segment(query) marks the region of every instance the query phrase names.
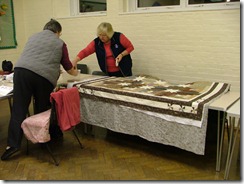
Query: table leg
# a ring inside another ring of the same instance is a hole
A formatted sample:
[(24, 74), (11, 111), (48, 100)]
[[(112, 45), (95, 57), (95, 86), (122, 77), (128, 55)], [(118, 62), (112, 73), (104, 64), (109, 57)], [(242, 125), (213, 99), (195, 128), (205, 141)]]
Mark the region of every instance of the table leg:
[(10, 115), (12, 112), (12, 104), (11, 97), (8, 98), (8, 99), (10, 111)]
[[(235, 145), (239, 130), (240, 130), (240, 118), (238, 121), (237, 128), (234, 134), (234, 131), (235, 117), (231, 118), (230, 116), (230, 121), (229, 121), (231, 124), (230, 123), (231, 129), (230, 139), (228, 147), (228, 152), (226, 162), (225, 172), (224, 179), (227, 180), (229, 176), (229, 172), (231, 164), (234, 151), (234, 149)], [(233, 134), (234, 136), (234, 141), (233, 138)]]
[(222, 154), (223, 144), (224, 134), (225, 122), (226, 114), (224, 111), (222, 123), (222, 128), (220, 133), (220, 129), (221, 125), (220, 122), (221, 124), (220, 120), (221, 122), (220, 117), (220, 111), (218, 111), (218, 122), (217, 137), (217, 149), (216, 164), (216, 171), (218, 171), (219, 173), (221, 166), (221, 160)]

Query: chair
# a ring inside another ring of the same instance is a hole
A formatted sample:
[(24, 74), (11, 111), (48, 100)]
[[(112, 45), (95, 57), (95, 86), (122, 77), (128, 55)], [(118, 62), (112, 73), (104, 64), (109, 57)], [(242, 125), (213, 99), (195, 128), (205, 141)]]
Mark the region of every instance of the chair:
[(79, 73), (88, 74), (88, 68), (86, 64), (77, 64), (77, 67), (80, 71), (81, 72)]
[(26, 118), (23, 122), (21, 126), (23, 130), (24, 134), (27, 139), (27, 155), (28, 153), (28, 140), (35, 144), (40, 143), (44, 144), (52, 158), (56, 166), (60, 164), (55, 158), (49, 146), (49, 143), (51, 139), (50, 133), (52, 125), (58, 125), (61, 131), (67, 131), (71, 130), (76, 138), (82, 150), (83, 147), (77, 135), (75, 130), (75, 126), (80, 123), (80, 102), (78, 89), (75, 87), (71, 87), (73, 88), (68, 88), (60, 90), (56, 92), (51, 93), (50, 100), (52, 105), (51, 109), (38, 114), (33, 115)]
[(106, 76), (106, 74), (104, 72), (100, 71), (94, 71), (93, 70), (92, 75), (97, 75)]

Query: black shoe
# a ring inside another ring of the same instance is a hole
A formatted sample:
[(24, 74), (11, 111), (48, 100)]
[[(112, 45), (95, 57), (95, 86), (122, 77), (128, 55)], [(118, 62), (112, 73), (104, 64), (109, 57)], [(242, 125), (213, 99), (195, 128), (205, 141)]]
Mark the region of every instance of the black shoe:
[(19, 149), (17, 148), (11, 147), (5, 151), (1, 157), (1, 161), (2, 159), (3, 161), (8, 159), (10, 156), (19, 151)]

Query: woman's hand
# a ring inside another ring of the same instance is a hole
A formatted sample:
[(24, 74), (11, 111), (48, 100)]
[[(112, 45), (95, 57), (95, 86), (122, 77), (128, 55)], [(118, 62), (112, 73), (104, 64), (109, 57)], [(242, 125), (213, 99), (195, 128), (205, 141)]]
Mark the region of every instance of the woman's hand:
[(116, 58), (115, 60), (118, 62), (120, 62), (122, 60), (123, 56), (123, 54), (119, 54)]
[(115, 59), (116, 63), (116, 66), (118, 66), (120, 61), (121, 61), (124, 55), (123, 53), (119, 54)]

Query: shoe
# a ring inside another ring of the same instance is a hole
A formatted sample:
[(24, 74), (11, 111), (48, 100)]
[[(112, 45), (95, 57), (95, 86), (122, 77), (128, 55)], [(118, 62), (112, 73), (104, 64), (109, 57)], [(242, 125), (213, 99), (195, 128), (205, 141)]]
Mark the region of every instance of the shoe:
[(17, 148), (11, 147), (5, 151), (1, 157), (1, 159), (2, 161), (7, 160), (10, 156), (19, 151), (19, 149)]

